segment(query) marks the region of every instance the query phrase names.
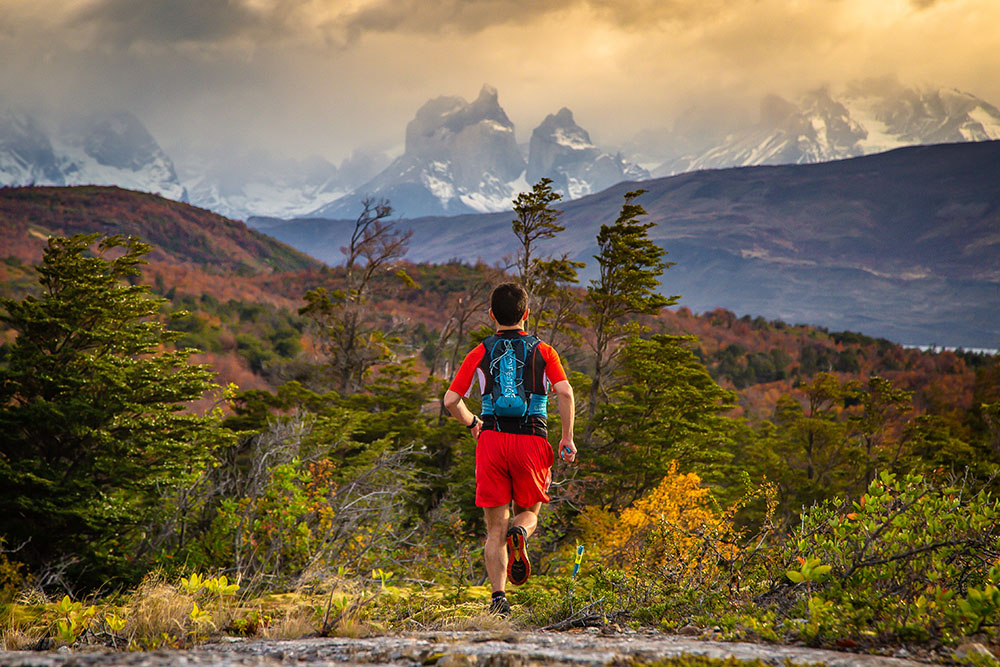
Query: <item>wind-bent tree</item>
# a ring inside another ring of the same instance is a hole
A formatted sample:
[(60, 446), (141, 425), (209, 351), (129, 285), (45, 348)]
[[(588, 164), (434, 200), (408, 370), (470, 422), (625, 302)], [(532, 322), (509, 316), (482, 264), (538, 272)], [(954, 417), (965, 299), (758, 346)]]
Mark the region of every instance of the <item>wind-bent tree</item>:
[(512, 222), (512, 228), (521, 246), (516, 258), (516, 264), (522, 284), (531, 295), (536, 279), (536, 261), (534, 245), (540, 241), (553, 238), (566, 228), (557, 222), (563, 212), (551, 206), (561, 199), (561, 195), (551, 190), (551, 179), (542, 177), (532, 188), (532, 192), (519, 194), (512, 204), (517, 217)]
[(163, 300), (150, 297), (148, 285), (132, 284), (150, 247), (131, 237), (90, 235), (50, 239), (39, 270), (41, 294), (20, 300), (0, 299), (0, 321), (16, 332), (16, 339), (8, 346), (0, 377), (0, 531), (36, 575), (63, 571), (63, 584), (93, 586), (112, 578), (137, 573), (137, 548), (163, 497), (198, 470), (223, 435), (215, 418), (182, 412), (185, 403), (216, 387), (208, 367), (188, 363), (192, 350), (169, 350), (169, 343), (182, 334), (166, 330), (158, 315)]
[(639, 216), (647, 214), (642, 206), (633, 202), (646, 190), (627, 192), (620, 214), (613, 225), (602, 225), (597, 240), (600, 254), (595, 257), (600, 267), (599, 277), (589, 284), (585, 300), (593, 335), (594, 364), (588, 404), (588, 424), (585, 437), (588, 442), (593, 432), (593, 421), (599, 404), (606, 391), (605, 386), (617, 352), (617, 345), (623, 338), (638, 333), (641, 327), (628, 319), (635, 315), (658, 313), (663, 308), (676, 303), (680, 296), (665, 297), (657, 292), (659, 276), (674, 263), (663, 260), (666, 252), (649, 239), (648, 231), (655, 223), (638, 221)]
[(586, 263), (569, 260), (567, 253), (559, 257), (537, 255), (536, 243), (553, 238), (566, 228), (557, 221), (562, 212), (552, 206), (562, 197), (551, 189), (551, 179), (541, 178), (528, 193), (520, 193), (514, 201), (514, 210), (517, 216), (512, 222), (512, 228), (521, 246), (517, 254), (516, 264), (521, 282), (531, 297), (532, 318), (529, 327), (535, 336), (544, 329), (548, 329), (547, 340), (557, 345), (560, 337), (567, 336), (576, 340), (575, 331), (568, 325), (573, 324), (583, 327), (584, 323), (578, 313), (579, 299), (571, 287), (578, 282), (578, 270), (584, 267)]
[(587, 323), (579, 308), (583, 300), (574, 288), (579, 280), (577, 271), (585, 267), (585, 263), (569, 260), (567, 253), (562, 256), (536, 262), (535, 300), (532, 306), (534, 314), (531, 333), (544, 336), (546, 340), (558, 348), (563, 347), (564, 342), (574, 346), (578, 345), (582, 339), (580, 332), (585, 329)]
[(368, 302), (378, 276), (396, 267), (396, 262), (406, 255), (412, 231), (400, 231), (388, 218), (393, 211), (388, 201), (366, 197), (362, 203), (363, 209), (356, 220), (349, 244), (340, 250), (345, 256), (345, 281), (343, 289), (318, 288), (305, 293), (306, 305), (298, 311), (312, 321), (322, 350), (327, 357), (334, 387), (343, 395), (353, 394), (364, 387), (366, 375), (371, 368), (392, 358), (393, 335), (378, 325)]

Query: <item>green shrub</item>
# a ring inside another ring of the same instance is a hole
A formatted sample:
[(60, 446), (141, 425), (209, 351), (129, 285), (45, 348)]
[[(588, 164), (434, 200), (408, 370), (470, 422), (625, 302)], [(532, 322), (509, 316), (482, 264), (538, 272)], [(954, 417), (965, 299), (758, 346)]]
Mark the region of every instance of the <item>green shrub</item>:
[(936, 487), (919, 475), (900, 477), (883, 471), (859, 500), (848, 505), (826, 502), (803, 514), (786, 576), (795, 582), (795, 602), (791, 615), (810, 619), (800, 632), (809, 640), (849, 635), (879, 637), (883, 639), (949, 639), (991, 628), (994, 633), (1000, 609), (1000, 596), (995, 588), (1000, 581), (1000, 529), (998, 525), (1000, 503), (984, 491), (975, 492), (961, 487)]

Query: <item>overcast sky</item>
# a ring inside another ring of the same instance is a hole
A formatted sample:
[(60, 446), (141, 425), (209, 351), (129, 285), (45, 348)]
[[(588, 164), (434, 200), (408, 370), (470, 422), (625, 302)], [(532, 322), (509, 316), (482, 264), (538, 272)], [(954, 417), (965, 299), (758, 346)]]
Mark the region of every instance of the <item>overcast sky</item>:
[(425, 101), (442, 94), (474, 99), (485, 82), (495, 86), (522, 142), (545, 116), (567, 105), (598, 143), (622, 143), (642, 128), (669, 127), (676, 116), (692, 106), (717, 103), (733, 109), (752, 109), (761, 95), (771, 92), (791, 97), (803, 90), (873, 76), (895, 75), (904, 83), (959, 88), (1000, 106), (1000, 0), (469, 0), (0, 0), (0, 106), (87, 110), (124, 108), (137, 114), (164, 147), (206, 139), (276, 150), (295, 157), (316, 153), (336, 163), (361, 146), (401, 147), (406, 124)]

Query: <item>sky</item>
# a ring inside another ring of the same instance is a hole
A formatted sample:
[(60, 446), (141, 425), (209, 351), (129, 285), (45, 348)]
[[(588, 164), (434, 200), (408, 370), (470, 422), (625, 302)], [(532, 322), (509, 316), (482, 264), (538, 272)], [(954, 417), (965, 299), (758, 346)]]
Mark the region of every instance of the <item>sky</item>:
[(337, 164), (358, 147), (401, 151), (406, 124), (425, 101), (443, 94), (474, 100), (483, 84), (493, 85), (522, 142), (547, 114), (568, 106), (597, 143), (622, 144), (642, 129), (671, 127), (676, 117), (693, 109), (722, 109), (728, 114), (753, 114), (763, 94), (790, 96), (823, 86), (835, 87), (865, 77), (894, 76), (905, 84), (957, 88), (1000, 106), (1000, 0), (437, 0), (0, 0), (0, 108), (82, 112), (123, 109), (136, 113), (163, 147), (200, 145), (260, 148), (293, 157), (319, 155)]

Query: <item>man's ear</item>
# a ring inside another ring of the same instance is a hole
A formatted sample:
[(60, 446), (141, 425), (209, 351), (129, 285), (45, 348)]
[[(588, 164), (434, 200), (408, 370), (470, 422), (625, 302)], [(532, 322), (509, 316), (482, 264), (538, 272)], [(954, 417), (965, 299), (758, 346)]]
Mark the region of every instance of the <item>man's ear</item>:
[(488, 313), (490, 320), (496, 323), (497, 321), (493, 313), (492, 308), (488, 308)]
[(526, 308), (523, 315), (522, 320), (522, 322), (526, 322), (528, 319), (530, 315), (530, 308)]

